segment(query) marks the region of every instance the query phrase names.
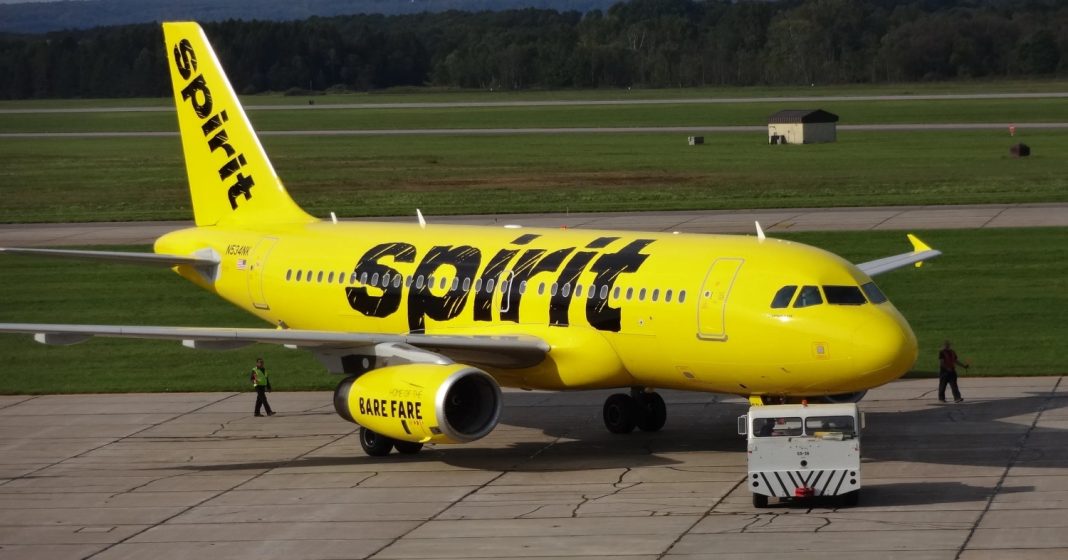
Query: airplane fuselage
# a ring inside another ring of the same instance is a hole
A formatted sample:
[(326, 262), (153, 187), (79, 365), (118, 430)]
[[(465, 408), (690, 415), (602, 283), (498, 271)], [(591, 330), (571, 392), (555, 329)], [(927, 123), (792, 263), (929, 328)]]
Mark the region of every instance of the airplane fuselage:
[[(486, 368), (502, 385), (535, 389), (582, 389), (639, 386), (757, 395), (808, 396), (862, 391), (901, 376), (916, 359), (916, 340), (907, 323), (890, 302), (831, 304), (824, 287), (850, 287), (857, 293), (871, 279), (848, 262), (826, 251), (787, 241), (739, 236), (431, 225), (423, 229), (413, 224), (315, 222), (290, 226), (188, 229), (166, 235), (156, 243), (156, 252), (181, 254), (214, 252), (221, 260), (216, 279), (208, 279), (189, 267), (177, 267), (184, 276), (271, 323), (291, 328), (335, 331), (475, 335), (535, 335), (553, 347), (544, 363), (525, 369)], [(788, 286), (817, 288), (823, 302), (799, 306), (800, 295), (785, 307), (771, 307), (777, 292)]]

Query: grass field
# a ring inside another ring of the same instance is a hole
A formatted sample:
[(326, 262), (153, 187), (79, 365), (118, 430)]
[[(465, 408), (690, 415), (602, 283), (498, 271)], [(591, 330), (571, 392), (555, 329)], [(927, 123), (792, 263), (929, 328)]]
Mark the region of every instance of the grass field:
[[(951, 230), (920, 232), (926, 240), (946, 253), (921, 269), (907, 268), (878, 277), (879, 283), (910, 321), (920, 340), (921, 352), (915, 375), (934, 375), (938, 345), (946, 338), (953, 339), (960, 354), (973, 364), (967, 375), (1033, 375), (1066, 373), (1061, 349), (1068, 333), (1062, 312), (1068, 308), (1068, 294), (1061, 285), (1068, 274), (1068, 229), (1023, 229), (1015, 230)], [(192, 351), (175, 343), (97, 339), (71, 348), (36, 345), (28, 335), (0, 335), (0, 393), (246, 390), (246, 372), (256, 355), (265, 355), (276, 389), (331, 389), (337, 378), (327, 374), (309, 353), (265, 346), (227, 352)], [(262, 326), (254, 319), (167, 272), (121, 265), (69, 264), (45, 259), (4, 257), (0, 272), (0, 321), (229, 326)], [(826, 248), (857, 262), (900, 252), (907, 246), (900, 232), (798, 233), (786, 237)]]
[[(913, 204), (1050, 202), (1068, 200), (1068, 175), (1064, 171), (1064, 158), (1068, 151), (1068, 130), (1021, 130), (1015, 139), (1000, 131), (906, 132), (841, 132), (838, 143), (806, 146), (769, 146), (763, 133), (707, 135), (705, 146), (687, 147), (684, 134), (612, 134), (469, 137), (266, 137), (262, 140), (278, 171), (297, 202), (319, 217), (334, 211), (340, 216), (406, 215), (418, 208), (430, 214), (749, 208)], [(83, 221), (189, 219), (191, 215), (180, 144), (177, 138), (106, 138), (102, 139), (0, 139), (0, 222)], [(1007, 148), (1018, 139), (1029, 143), (1034, 151), (1030, 159), (1010, 159)]]
[[(784, 108), (822, 108), (839, 115), (843, 124), (962, 123), (1068, 122), (1068, 102), (1060, 98), (1034, 99), (970, 99), (887, 101), (839, 101), (788, 103), (752, 102), (748, 103), (497, 107), (335, 109), (299, 110), (249, 110), (249, 117), (259, 131), (496, 128), (614, 127), (765, 125), (770, 114)], [(25, 132), (112, 132), (177, 131), (177, 121), (171, 108), (156, 112), (34, 113), (0, 114), (0, 133)]]

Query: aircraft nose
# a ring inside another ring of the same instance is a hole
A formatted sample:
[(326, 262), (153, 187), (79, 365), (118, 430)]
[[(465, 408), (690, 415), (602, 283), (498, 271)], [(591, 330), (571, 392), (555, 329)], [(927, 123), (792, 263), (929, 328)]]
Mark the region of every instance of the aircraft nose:
[(915, 335), (905, 319), (898, 313), (879, 310), (879, 314), (863, 324), (853, 333), (854, 351), (853, 360), (862, 382), (869, 387), (877, 386), (901, 377), (914, 365), (918, 354), (918, 347)]

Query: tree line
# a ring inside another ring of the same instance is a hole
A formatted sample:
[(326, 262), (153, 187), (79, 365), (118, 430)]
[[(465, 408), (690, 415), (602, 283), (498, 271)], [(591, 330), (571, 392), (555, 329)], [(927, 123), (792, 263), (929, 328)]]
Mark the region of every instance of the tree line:
[[(713, 0), (632, 0), (589, 12), (525, 9), (494, 12), (448, 12), (405, 15), (353, 15), (280, 22), (230, 20), (203, 25), (237, 90), (247, 94), (272, 91), (371, 90), (409, 86), (492, 89), (665, 87), (867, 83), (986, 78), (1065, 76), (1068, 72), (1068, 4), (1057, 0), (789, 0), (777, 2)], [(170, 90), (161, 30), (155, 23), (0, 38), (0, 99), (165, 96)]]

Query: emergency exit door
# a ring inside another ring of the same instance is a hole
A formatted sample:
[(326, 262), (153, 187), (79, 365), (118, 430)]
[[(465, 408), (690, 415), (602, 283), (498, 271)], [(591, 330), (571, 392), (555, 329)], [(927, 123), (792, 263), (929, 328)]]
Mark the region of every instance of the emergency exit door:
[[(251, 301), (256, 308), (265, 310), (270, 309), (265, 297), (263, 286), (264, 271), (269, 254), (277, 242), (277, 238), (268, 237), (261, 240), (254, 248), (246, 263), (248, 287)], [(240, 259), (238, 263), (240, 269)]]
[(720, 258), (713, 263), (707, 274), (701, 291), (698, 295), (699, 299), (698, 310), (698, 336), (703, 339), (723, 341), (727, 340), (727, 333), (725, 319), (728, 297), (740, 267), (744, 261), (739, 258)]

